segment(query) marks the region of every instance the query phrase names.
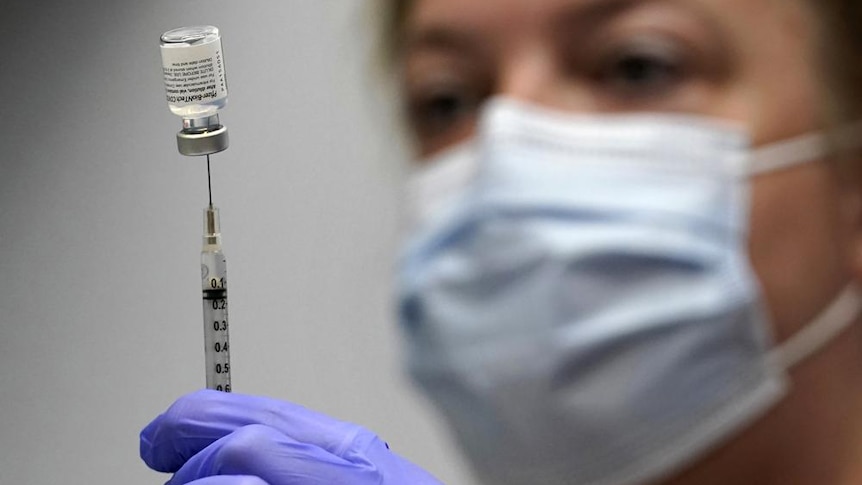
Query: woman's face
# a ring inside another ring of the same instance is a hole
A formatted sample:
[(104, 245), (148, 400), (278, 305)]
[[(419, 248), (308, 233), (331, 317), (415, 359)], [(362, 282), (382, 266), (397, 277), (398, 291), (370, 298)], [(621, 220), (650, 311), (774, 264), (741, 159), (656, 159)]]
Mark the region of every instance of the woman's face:
[[(749, 129), (755, 147), (824, 127), (815, 45), (816, 17), (802, 2), (783, 0), (417, 0), (406, 20), (403, 71), (408, 117), (421, 157), (426, 157), (473, 136), (481, 103), (489, 97), (501, 95), (572, 112), (613, 113), (638, 111), (691, 113), (740, 122)], [(856, 196), (849, 184), (840, 184), (832, 165), (823, 161), (755, 178), (749, 251), (773, 316), (777, 340), (782, 341), (815, 316), (847, 282), (855, 268)]]
[[(735, 121), (748, 128), (755, 147), (824, 128), (822, 90), (816, 54), (817, 17), (807, 4), (792, 0), (417, 0), (406, 18), (402, 65), (408, 116), (422, 159), (473, 136), (481, 103), (491, 96), (505, 96), (558, 109), (582, 113), (614, 113), (638, 111), (688, 113)], [(753, 178), (749, 254), (771, 313), (777, 342), (795, 333), (827, 306), (858, 271), (860, 204), (855, 185), (842, 180), (833, 164), (822, 160)]]

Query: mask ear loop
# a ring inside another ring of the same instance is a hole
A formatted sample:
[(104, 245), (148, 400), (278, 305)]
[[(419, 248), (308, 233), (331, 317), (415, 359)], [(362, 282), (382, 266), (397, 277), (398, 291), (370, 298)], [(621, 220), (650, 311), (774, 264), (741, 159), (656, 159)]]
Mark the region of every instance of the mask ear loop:
[(855, 322), (862, 311), (862, 293), (856, 283), (850, 283), (842, 291), (816, 318), (772, 351), (768, 357), (769, 362), (778, 368), (786, 370), (790, 369), (825, 346)]
[[(817, 317), (779, 346), (769, 353), (768, 359), (776, 367), (786, 370), (793, 367), (826, 345), (856, 321), (862, 311), (862, 290), (854, 283), (850, 283), (842, 291)], [(837, 131), (833, 138), (828, 138), (826, 134), (818, 132), (812, 133), (757, 149), (753, 153), (749, 170), (751, 176), (785, 169), (816, 160), (833, 153), (845, 150), (857, 150), (862, 147), (862, 137), (858, 136), (862, 131), (862, 123), (855, 123)]]
[(856, 122), (840, 128), (829, 134), (822, 132), (815, 132), (802, 135), (798, 137), (768, 145), (754, 150), (749, 168), (749, 174), (753, 176), (789, 168), (803, 163), (807, 163), (835, 153), (852, 152), (858, 152), (862, 147), (862, 122)]
[[(856, 283), (849, 283), (830, 305), (826, 308), (811, 322), (771, 352), (768, 357), (771, 363), (781, 369), (790, 369), (826, 345), (856, 321), (862, 311), (862, 290)], [(858, 151), (862, 146), (862, 121), (838, 129), (831, 138), (820, 132), (811, 133), (757, 149), (753, 153), (748, 173), (753, 176), (789, 168), (803, 163), (807, 163), (837, 152), (850, 151)]]
[(805, 163), (813, 161), (824, 156), (830, 152), (826, 138), (822, 133), (811, 133), (785, 141), (780, 142), (757, 149), (753, 153), (749, 170), (749, 175), (756, 175), (781, 170)]

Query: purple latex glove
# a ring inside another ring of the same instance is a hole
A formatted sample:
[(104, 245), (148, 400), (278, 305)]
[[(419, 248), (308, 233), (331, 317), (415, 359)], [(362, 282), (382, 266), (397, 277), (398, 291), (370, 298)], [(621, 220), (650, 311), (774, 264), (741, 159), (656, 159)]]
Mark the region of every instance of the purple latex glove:
[(442, 485), (433, 476), (389, 450), (388, 445), (371, 432), (357, 425), (336, 420), (294, 404), (267, 398), (207, 390), (203, 390), (181, 397), (171, 407), (142, 430), (140, 437), (140, 455), (147, 465), (157, 471), (174, 473), (169, 485), (193, 483), (197, 485), (326, 485), (340, 484), (363, 485)]

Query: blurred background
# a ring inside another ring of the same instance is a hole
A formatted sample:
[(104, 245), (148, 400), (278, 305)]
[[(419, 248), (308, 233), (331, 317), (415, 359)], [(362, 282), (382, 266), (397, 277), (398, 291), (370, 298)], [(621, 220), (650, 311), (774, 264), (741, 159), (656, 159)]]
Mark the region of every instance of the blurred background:
[(168, 479), (147, 469), (138, 458), (138, 431), (178, 396), (204, 386), (199, 259), (203, 208), (207, 202), (205, 161), (179, 156), (174, 140), (181, 121), (169, 112), (164, 97), (158, 38), (163, 31), (183, 25), (214, 24), (222, 30), (231, 101), (220, 117), (230, 130), (231, 148), (212, 158), (214, 203), (220, 208), (230, 279), (231, 352), (234, 390), (290, 400), (374, 430), (396, 450), (451, 484), (473, 483), (438, 418), (405, 379), (400, 366), (399, 337), (392, 313), (392, 263), (397, 246), (399, 193), (404, 151), (391, 112), (390, 94), (378, 76), (367, 0), (205, 1), (6, 1), (0, 7), (0, 409), (0, 484), (99, 483), (152, 484)]

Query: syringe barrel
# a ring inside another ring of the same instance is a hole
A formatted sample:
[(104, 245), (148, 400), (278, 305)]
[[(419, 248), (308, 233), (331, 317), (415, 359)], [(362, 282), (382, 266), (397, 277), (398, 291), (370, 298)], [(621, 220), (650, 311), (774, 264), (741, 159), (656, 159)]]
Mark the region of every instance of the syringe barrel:
[(206, 381), (207, 388), (229, 392), (231, 388), (229, 344), (229, 331), (226, 259), (221, 249), (218, 210), (210, 205), (204, 212), (204, 226), (203, 249), (201, 253), (204, 338)]

